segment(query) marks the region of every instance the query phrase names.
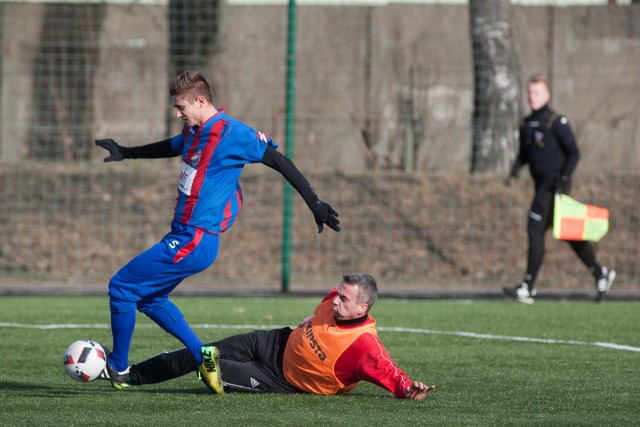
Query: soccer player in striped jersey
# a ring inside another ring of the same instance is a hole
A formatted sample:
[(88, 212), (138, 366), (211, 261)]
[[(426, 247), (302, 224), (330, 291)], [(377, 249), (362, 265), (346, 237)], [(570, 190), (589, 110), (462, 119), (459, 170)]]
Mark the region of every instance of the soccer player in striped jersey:
[(95, 144), (109, 151), (106, 162), (128, 159), (181, 157), (181, 168), (178, 183), (178, 195), (170, 232), (159, 242), (133, 259), (113, 276), (109, 284), (111, 323), (113, 346), (103, 378), (115, 382), (129, 371), (128, 358), (136, 317), (136, 310), (142, 312), (185, 345), (199, 367), (199, 374), (206, 385), (215, 392), (222, 393), (222, 388), (216, 366), (217, 353), (203, 344), (187, 323), (182, 313), (169, 299), (169, 294), (184, 279), (208, 268), (217, 258), (219, 243), (219, 236), (233, 224), (242, 205), (243, 197), (238, 180), (245, 164), (262, 163), (279, 172), (297, 190), (313, 213), (319, 233), (325, 225), (336, 231), (340, 230), (338, 214), (330, 205), (319, 199), (312, 186), (291, 161), (276, 150), (277, 146), (268, 136), (227, 115), (213, 104), (210, 86), (205, 77), (195, 71), (185, 71), (171, 83), (170, 90), (177, 118), (184, 121), (183, 132), (169, 139), (137, 147), (124, 147), (111, 139), (98, 139)]

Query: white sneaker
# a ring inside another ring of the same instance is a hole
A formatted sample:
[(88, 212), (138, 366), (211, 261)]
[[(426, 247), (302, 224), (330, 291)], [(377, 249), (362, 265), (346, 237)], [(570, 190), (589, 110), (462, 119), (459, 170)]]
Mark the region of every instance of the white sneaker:
[(612, 285), (614, 280), (615, 280), (616, 274), (615, 270), (609, 270), (605, 267), (602, 267), (602, 277), (596, 280), (596, 284), (597, 292), (596, 301), (599, 302), (603, 299), (604, 295), (608, 293)]
[(516, 299), (516, 301), (527, 304), (533, 304), (536, 293), (536, 289), (530, 290), (529, 286), (526, 282), (521, 282), (514, 288), (503, 288), (504, 293), (508, 296)]

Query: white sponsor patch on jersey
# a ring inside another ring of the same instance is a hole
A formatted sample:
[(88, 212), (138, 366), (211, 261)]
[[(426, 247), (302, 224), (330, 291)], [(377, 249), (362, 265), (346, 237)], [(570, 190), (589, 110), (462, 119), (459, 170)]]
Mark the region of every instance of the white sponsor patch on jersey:
[(561, 124), (566, 125), (568, 123), (568, 119), (567, 118), (563, 116), (560, 120)]
[(180, 174), (179, 182), (178, 187), (179, 191), (187, 195), (191, 195), (191, 190), (197, 171), (197, 170), (186, 163), (183, 162)]

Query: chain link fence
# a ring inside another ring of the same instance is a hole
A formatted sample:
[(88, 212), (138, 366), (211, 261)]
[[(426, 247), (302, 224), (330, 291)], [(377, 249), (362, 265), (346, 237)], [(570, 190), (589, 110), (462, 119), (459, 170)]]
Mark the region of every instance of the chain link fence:
[[(30, 283), (104, 287), (111, 276), (130, 259), (159, 240), (170, 228), (179, 170), (177, 159), (135, 160), (104, 164), (104, 152), (92, 144), (95, 138), (110, 137), (128, 147), (158, 141), (178, 133), (181, 124), (172, 111), (167, 84), (184, 68), (198, 69), (212, 81), (215, 105), (273, 138), (284, 149), (287, 5), (278, 4), (249, 5), (199, 0), (135, 1), (0, 2), (0, 39), (3, 49), (0, 80), (0, 283)], [(366, 271), (376, 276), (385, 292), (425, 292), (451, 289), (496, 290), (515, 284), (526, 268), (526, 220), (533, 189), (527, 173), (509, 187), (502, 184), (507, 170), (470, 173), (474, 79), (467, 4), (392, 4), (384, 5), (301, 5), (297, 7), (295, 149), (290, 155), (323, 199), (339, 210), (343, 231), (317, 233), (312, 214), (295, 192), (292, 223), (291, 291), (323, 289), (349, 271)], [(608, 207), (611, 212), (610, 234), (595, 247), (600, 261), (618, 271), (616, 290), (640, 291), (640, 214), (640, 136), (640, 6), (557, 7), (513, 5), (511, 21), (522, 73), (547, 72), (552, 82), (553, 106), (569, 116), (582, 151), (572, 194), (581, 201)], [(284, 179), (263, 165), (247, 165), (241, 179), (246, 202), (234, 226), (222, 236), (219, 257), (211, 268), (185, 282), (204, 291), (280, 290)], [(546, 259), (539, 281), (540, 288), (592, 290), (594, 280), (566, 244), (552, 240), (549, 232)]]

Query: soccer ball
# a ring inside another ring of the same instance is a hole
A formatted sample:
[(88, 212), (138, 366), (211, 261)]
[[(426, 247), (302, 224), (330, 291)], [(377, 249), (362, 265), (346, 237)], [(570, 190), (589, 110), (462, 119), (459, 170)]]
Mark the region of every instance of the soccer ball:
[(71, 378), (80, 382), (89, 382), (97, 379), (106, 366), (106, 353), (103, 347), (99, 343), (89, 340), (79, 340), (71, 344), (66, 350), (64, 354), (64, 366), (67, 373)]

